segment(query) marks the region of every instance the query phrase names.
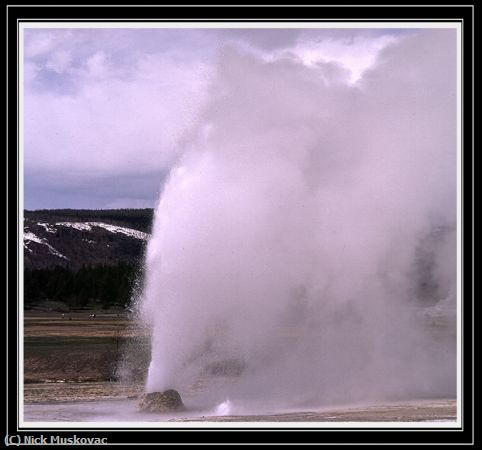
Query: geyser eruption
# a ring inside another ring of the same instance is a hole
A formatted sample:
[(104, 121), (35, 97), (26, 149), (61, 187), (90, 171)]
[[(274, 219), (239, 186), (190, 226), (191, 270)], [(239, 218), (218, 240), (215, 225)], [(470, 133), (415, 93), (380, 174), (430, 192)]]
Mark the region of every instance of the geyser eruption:
[(376, 64), (355, 84), (349, 84), (346, 70), (330, 63), (306, 66), (292, 54), (270, 62), (233, 49), (223, 49), (207, 104), (190, 133), (183, 141), (183, 155), (165, 185), (156, 210), (153, 234), (147, 252), (143, 312), (152, 329), (152, 358), (146, 385), (147, 392), (187, 388), (214, 364), (233, 363), (237, 381), (205, 394), (214, 405), (229, 399), (252, 399), (280, 404), (330, 403), (428, 395), (455, 395), (455, 320), (440, 326), (431, 324), (420, 311), (430, 312), (444, 301), (445, 310), (455, 311), (456, 135), (456, 43), (454, 30), (425, 30), (402, 39), (380, 52)]

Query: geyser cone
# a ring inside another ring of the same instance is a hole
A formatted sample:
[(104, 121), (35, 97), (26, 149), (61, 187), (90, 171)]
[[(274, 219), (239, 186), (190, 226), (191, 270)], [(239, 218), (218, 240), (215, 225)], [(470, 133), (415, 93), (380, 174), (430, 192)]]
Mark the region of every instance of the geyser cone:
[(142, 394), (139, 398), (139, 408), (141, 411), (154, 412), (170, 412), (184, 409), (184, 405), (178, 391), (171, 389), (163, 392), (151, 392)]

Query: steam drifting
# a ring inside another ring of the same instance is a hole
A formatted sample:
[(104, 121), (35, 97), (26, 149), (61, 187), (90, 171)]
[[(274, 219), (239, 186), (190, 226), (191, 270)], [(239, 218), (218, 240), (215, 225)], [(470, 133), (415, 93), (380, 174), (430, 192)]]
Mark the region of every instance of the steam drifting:
[[(434, 395), (455, 395), (455, 322), (449, 313), (455, 311), (456, 135), (456, 51), (454, 30), (427, 30), (402, 38), (379, 53), (376, 64), (352, 85), (346, 70), (334, 64), (320, 63), (309, 66), (289, 55), (270, 62), (229, 47), (219, 55), (216, 78), (208, 94), (210, 100), (181, 144), (183, 155), (165, 185), (156, 212), (153, 234), (148, 247), (142, 313), (152, 328), (152, 359), (145, 388), (148, 392), (189, 386), (214, 363), (234, 360), (241, 373), (236, 382), (203, 394), (210, 401), (260, 400), (265, 405), (333, 404), (378, 399)], [(445, 326), (433, 324), (436, 311), (444, 311)]]

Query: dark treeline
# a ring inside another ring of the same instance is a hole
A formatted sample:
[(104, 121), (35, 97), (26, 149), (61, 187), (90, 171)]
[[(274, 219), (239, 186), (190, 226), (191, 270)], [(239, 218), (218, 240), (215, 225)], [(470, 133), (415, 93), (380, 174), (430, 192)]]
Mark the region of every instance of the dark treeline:
[(92, 306), (98, 306), (105, 308), (116, 306), (124, 307), (130, 303), (133, 291), (140, 280), (139, 267), (123, 263), (112, 266), (103, 265), (85, 266), (76, 271), (61, 266), (45, 269), (25, 269), (24, 276), (24, 301), (26, 309), (46, 300), (60, 301), (70, 308), (80, 308)]
[(61, 209), (47, 210), (49, 209), (31, 211), (25, 210), (24, 214), (26, 218), (34, 220), (43, 220), (47, 221), (54, 219), (60, 221), (64, 220), (69, 221), (95, 221), (104, 220), (117, 222), (129, 225), (133, 228), (150, 233), (151, 229), (154, 210), (151, 208), (146, 208), (142, 209)]

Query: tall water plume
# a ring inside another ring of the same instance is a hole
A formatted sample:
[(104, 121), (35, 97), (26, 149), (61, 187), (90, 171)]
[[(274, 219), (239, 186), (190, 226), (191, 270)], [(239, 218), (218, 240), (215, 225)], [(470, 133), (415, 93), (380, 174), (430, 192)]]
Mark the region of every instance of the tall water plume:
[(251, 399), (282, 404), (350, 402), (381, 398), (455, 394), (455, 321), (435, 332), (419, 312), (445, 304), (455, 309), (456, 135), (456, 107), (455, 30), (425, 30), (402, 39), (379, 53), (376, 64), (355, 84), (350, 84), (346, 70), (331, 63), (306, 66), (293, 55), (271, 61), (231, 48), (222, 49), (207, 104), (181, 145), (183, 155), (165, 183), (155, 214), (153, 233), (148, 249), (142, 311), (152, 330), (152, 358), (145, 390), (184, 389), (218, 361), (235, 361), (240, 373), (237, 381), (205, 395), (210, 401)]

